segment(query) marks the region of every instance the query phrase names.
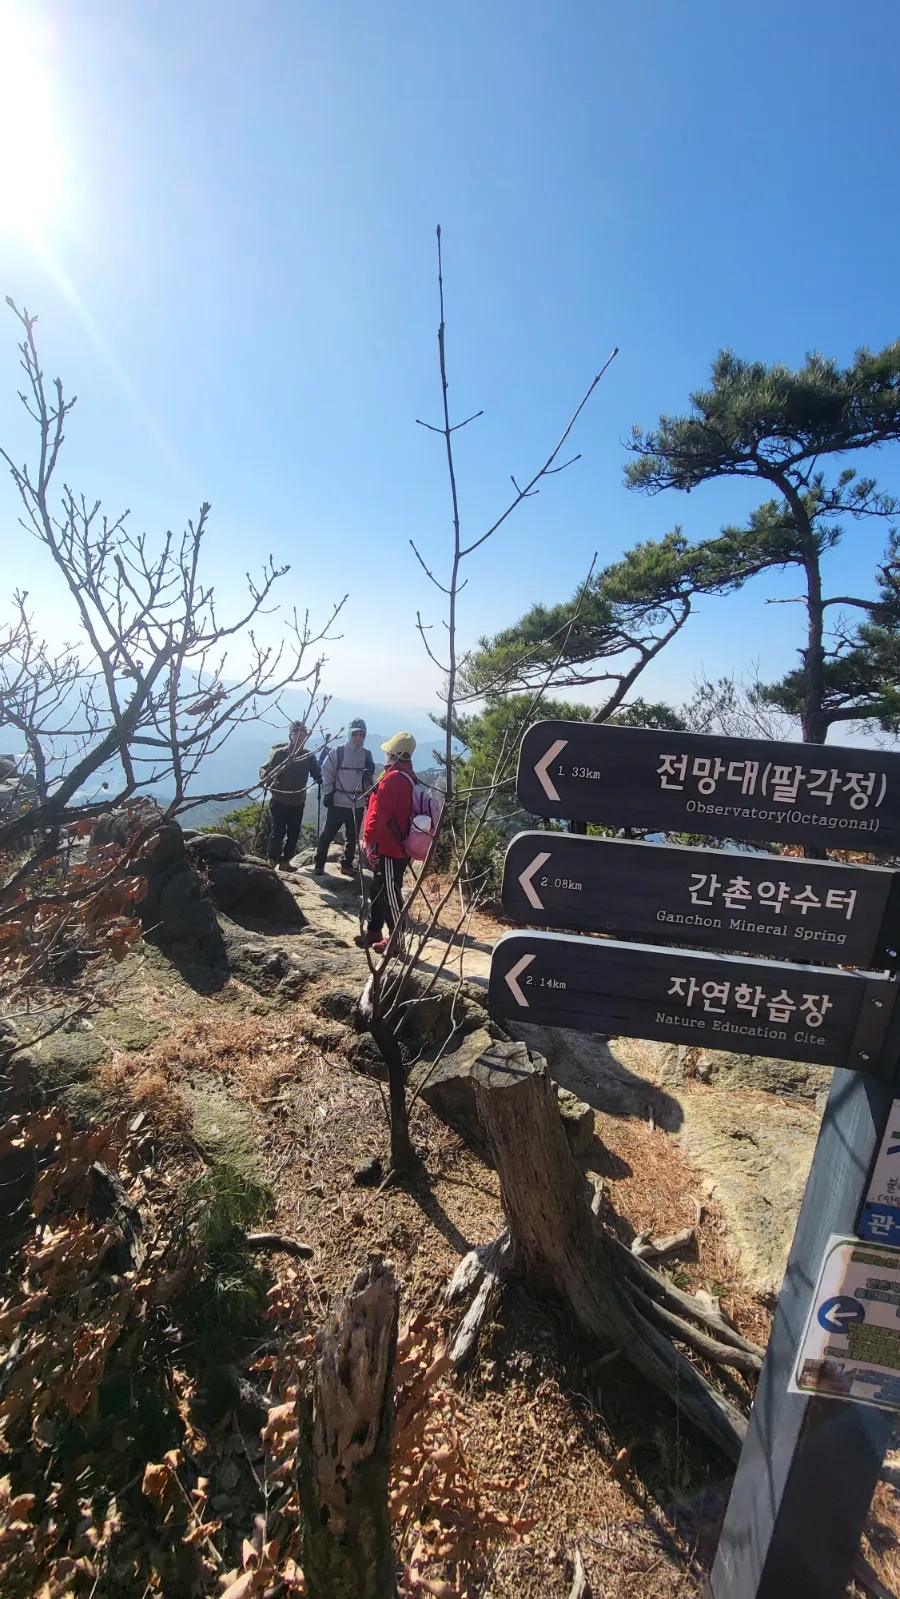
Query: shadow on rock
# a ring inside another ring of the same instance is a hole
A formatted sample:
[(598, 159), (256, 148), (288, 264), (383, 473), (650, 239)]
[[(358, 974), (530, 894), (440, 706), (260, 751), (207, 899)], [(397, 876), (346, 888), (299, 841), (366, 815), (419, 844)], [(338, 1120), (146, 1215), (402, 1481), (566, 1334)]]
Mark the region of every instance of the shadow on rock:
[(615, 1116), (652, 1118), (655, 1124), (668, 1133), (679, 1132), (683, 1123), (683, 1111), (677, 1100), (649, 1079), (629, 1070), (612, 1054), (605, 1036), (527, 1024), (506, 1022), (509, 1032), (547, 1060), (554, 1080), (596, 1110)]

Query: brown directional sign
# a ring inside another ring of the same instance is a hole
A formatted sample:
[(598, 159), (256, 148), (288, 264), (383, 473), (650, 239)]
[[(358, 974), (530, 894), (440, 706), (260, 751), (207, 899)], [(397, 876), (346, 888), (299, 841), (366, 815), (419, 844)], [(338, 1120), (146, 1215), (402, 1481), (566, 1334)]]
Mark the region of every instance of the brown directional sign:
[(723, 837), (805, 843), (867, 851), (900, 851), (900, 755), (871, 750), (735, 739), (577, 722), (545, 721), (528, 730), (521, 745), (517, 781), (518, 800), (532, 815)]
[(900, 932), (900, 873), (874, 867), (854, 867), (739, 851), (730, 852), (585, 837), (536, 830), (519, 833), (509, 845), (504, 865), (502, 903), (509, 915), (530, 925), (604, 932), (777, 957), (866, 967), (895, 966)]
[(504, 935), (493, 949), (488, 1004), (496, 1017), (616, 1036), (624, 1035), (864, 1070), (877, 1064), (898, 992), (898, 981), (883, 976), (780, 963), (541, 932), (515, 932)]

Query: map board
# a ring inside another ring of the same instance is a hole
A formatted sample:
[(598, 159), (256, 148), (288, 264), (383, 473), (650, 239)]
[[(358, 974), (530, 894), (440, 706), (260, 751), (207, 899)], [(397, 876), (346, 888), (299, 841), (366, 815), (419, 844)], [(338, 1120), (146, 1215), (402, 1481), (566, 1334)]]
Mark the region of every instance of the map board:
[(845, 1236), (833, 1235), (828, 1243), (789, 1386), (792, 1392), (863, 1403), (900, 1412), (900, 1251)]

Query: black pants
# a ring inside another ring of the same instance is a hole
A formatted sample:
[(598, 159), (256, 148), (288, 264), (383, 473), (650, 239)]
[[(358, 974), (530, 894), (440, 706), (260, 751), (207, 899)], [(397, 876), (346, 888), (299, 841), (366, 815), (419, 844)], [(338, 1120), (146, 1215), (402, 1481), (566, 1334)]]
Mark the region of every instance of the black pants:
[(298, 805), (288, 805), (271, 796), (269, 802), (271, 824), (268, 850), (271, 861), (281, 859), (287, 863), (296, 851), (302, 825), (304, 806), (303, 801)]
[[(371, 935), (380, 937), (386, 922), (389, 935), (398, 923), (402, 923), (404, 908), (402, 883), (407, 864), (407, 858), (395, 859), (380, 856), (373, 875), (372, 899), (369, 914), (368, 930)], [(395, 953), (402, 954), (404, 943), (402, 929), (397, 938)]]
[(352, 867), (357, 844), (359, 819), (358, 813), (353, 809), (333, 805), (327, 810), (325, 824), (318, 840), (315, 867), (317, 872), (324, 868), (329, 847), (343, 826), (345, 829), (345, 845), (342, 857), (342, 864), (348, 867)]

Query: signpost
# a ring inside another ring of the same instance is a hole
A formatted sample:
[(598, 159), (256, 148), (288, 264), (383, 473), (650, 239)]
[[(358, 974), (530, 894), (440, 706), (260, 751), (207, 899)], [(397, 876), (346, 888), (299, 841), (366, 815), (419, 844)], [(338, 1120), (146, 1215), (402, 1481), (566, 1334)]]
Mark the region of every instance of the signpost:
[(869, 1182), (863, 1210), (858, 1223), (858, 1233), (861, 1238), (900, 1247), (900, 1101), (894, 1101), (887, 1126)]
[(900, 945), (900, 874), (879, 868), (846, 866), (745, 852), (727, 852), (533, 831), (519, 833), (509, 845), (504, 865), (502, 903), (510, 916), (533, 925), (632, 935), (692, 945), (862, 967), (891, 965)]
[(754, 1053), (829, 1066), (851, 1065), (862, 1071), (877, 1064), (898, 991), (898, 983), (884, 976), (787, 964), (549, 933), (510, 933), (503, 936), (493, 950), (488, 1003), (494, 1015), (546, 1025)]
[[(895, 976), (749, 958), (755, 953), (862, 966), (900, 967), (898, 873), (791, 858), (566, 836), (555, 831), (522, 833), (510, 845), (504, 873), (503, 905), (528, 924), (678, 939), (693, 950), (534, 931), (508, 934), (494, 947), (489, 1000), (496, 1015), (561, 1027), (705, 1044), (836, 1066), (708, 1590), (713, 1599), (842, 1599), (900, 1403), (900, 1253), (885, 1246), (900, 1242), (900, 1010)], [(544, 722), (526, 733), (520, 752), (516, 795), (535, 816), (717, 837), (900, 853), (900, 756), (880, 752), (741, 740), (571, 722)], [(697, 945), (746, 950), (748, 955), (699, 953)]]
[(524, 809), (534, 815), (720, 837), (807, 844), (872, 852), (900, 850), (900, 756), (878, 751), (736, 739), (577, 722), (547, 721), (532, 726), (521, 743), (516, 793)]

